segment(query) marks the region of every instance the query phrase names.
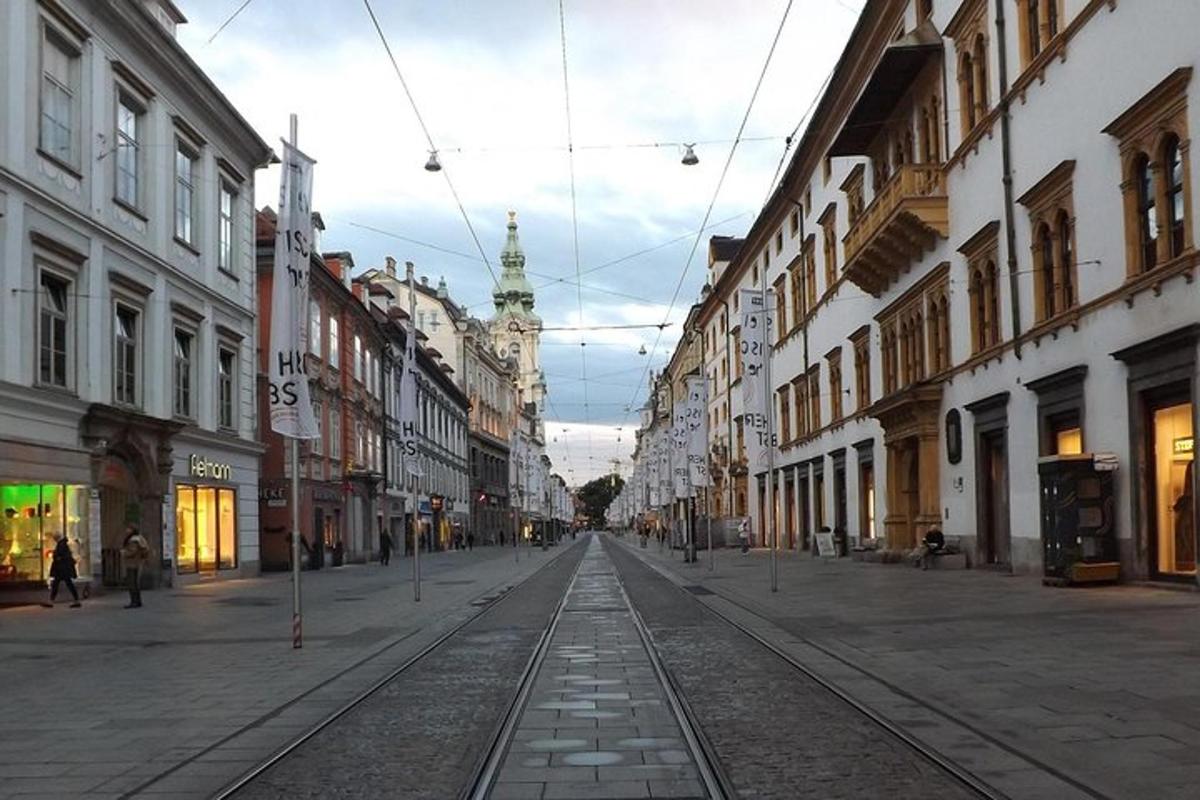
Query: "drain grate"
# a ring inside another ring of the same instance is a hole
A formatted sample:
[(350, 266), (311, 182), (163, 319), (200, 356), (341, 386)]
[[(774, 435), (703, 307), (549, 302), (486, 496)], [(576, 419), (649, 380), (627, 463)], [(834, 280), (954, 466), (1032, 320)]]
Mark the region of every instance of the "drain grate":
[(714, 595), (714, 592), (706, 587), (699, 585), (684, 585), (683, 588), (694, 595), (703, 596)]

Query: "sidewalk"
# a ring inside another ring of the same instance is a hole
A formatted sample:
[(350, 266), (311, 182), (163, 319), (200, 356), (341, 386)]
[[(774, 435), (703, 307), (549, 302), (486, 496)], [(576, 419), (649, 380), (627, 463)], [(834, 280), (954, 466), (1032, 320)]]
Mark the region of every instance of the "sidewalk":
[[(704, 586), (717, 594), (698, 598), (743, 622), (850, 693), (927, 741), (950, 741), (945, 729), (955, 728), (955, 742), (974, 737), (976, 749), (986, 745), (995, 755), (973, 761), (970, 751), (950, 754), (976, 771), (1010, 780), (1032, 770), (1015, 756), (1031, 756), (1077, 784), (1080, 797), (1141, 798), (1196, 798), (1200, 789), (1200, 594), (1134, 586), (1065, 589), (1043, 587), (1038, 579), (981, 571), (922, 571), (900, 565), (865, 564), (843, 560), (823, 562), (787, 553), (779, 557), (779, 593), (770, 593), (767, 552), (716, 551), (716, 569), (709, 573), (705, 551), (693, 565), (651, 543), (645, 551), (630, 539), (619, 540), (637, 554), (674, 575), (677, 583)], [(754, 619), (723, 597), (769, 618), (769, 623)]]
[(411, 559), (394, 557), (388, 568), (375, 563), (304, 573), (304, 649), (291, 648), (291, 581), (287, 574), (145, 592), (143, 609), (124, 610), (125, 595), (112, 594), (86, 601), (82, 609), (25, 607), (0, 611), (0, 672), (4, 677), (5, 713), (0, 714), (0, 798), (118, 797), (169, 771), (169, 776), (150, 787), (154, 797), (207, 797), (410, 657), (448, 628), (479, 610), (470, 601), (513, 585), (567, 549), (569, 541), (546, 552), (522, 548), (518, 565), (513, 548), (487, 547), (422, 556), (422, 602), (412, 601)]

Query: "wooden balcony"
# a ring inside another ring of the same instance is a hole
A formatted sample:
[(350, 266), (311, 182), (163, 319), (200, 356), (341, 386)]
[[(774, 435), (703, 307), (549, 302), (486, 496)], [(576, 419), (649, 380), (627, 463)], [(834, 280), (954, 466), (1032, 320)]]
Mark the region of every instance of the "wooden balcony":
[(901, 167), (884, 186), (850, 229), (843, 240), (846, 263), (845, 272), (848, 278), (865, 291), (877, 297), (936, 244), (937, 237), (945, 238), (948, 234), (948, 203), (941, 165), (911, 164)]

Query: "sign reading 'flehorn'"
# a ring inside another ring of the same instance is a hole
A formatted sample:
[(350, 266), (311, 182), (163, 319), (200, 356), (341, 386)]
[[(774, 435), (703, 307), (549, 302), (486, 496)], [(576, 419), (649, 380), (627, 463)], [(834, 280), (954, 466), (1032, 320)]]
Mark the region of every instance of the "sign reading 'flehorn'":
[(189, 472), (193, 477), (229, 481), (232, 476), (232, 465), (214, 462), (198, 454), (193, 453), (189, 457)]

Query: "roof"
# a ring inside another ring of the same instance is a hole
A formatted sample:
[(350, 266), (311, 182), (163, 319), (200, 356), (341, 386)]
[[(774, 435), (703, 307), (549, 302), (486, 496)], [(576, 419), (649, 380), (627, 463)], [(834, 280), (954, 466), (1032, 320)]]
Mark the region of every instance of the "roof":
[(745, 238), (720, 235), (714, 235), (709, 239), (710, 257), (710, 262), (725, 262), (732, 261), (740, 249), (745, 240)]

